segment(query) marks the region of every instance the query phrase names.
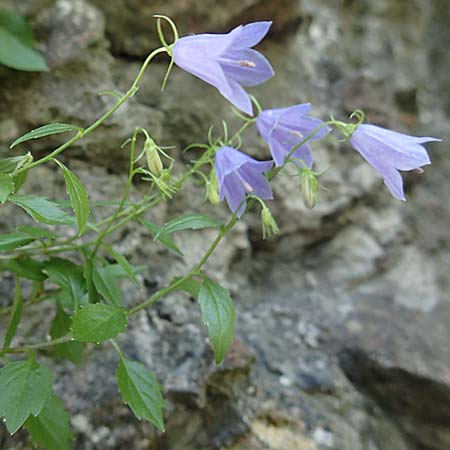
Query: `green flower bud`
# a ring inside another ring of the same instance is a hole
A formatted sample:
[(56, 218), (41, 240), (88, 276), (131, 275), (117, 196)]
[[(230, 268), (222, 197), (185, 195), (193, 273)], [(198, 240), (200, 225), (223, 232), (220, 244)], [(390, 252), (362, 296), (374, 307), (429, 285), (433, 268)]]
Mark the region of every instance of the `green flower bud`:
[(261, 216), (263, 235), (263, 239), (267, 239), (268, 237), (278, 235), (280, 231), (276, 222), (271, 212), (268, 207), (264, 205), (261, 212)]
[(312, 208), (316, 205), (318, 197), (319, 183), (316, 176), (313, 172), (308, 169), (304, 169), (301, 173), (300, 178), (300, 185), (304, 202), (308, 208)]
[(163, 164), (159, 154), (158, 148), (154, 141), (149, 137), (145, 142), (144, 146), (144, 150), (146, 155), (148, 167), (151, 172), (158, 177), (162, 173), (163, 169)]
[(209, 181), (206, 184), (206, 191), (207, 197), (210, 202), (210, 203), (214, 205), (219, 203), (220, 201), (218, 190), (218, 182), (216, 174), (214, 168), (211, 172)]

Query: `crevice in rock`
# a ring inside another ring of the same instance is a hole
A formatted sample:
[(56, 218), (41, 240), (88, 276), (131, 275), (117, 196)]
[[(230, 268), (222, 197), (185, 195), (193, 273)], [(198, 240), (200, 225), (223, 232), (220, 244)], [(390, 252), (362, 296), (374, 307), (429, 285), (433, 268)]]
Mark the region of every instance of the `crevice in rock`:
[(402, 432), (414, 450), (448, 450), (450, 446), (450, 386), (443, 382), (416, 374), (395, 366), (383, 365), (371, 358), (371, 356), (356, 348), (346, 349), (339, 355), (340, 365), (351, 382), (360, 390), (376, 401), (380, 408), (386, 413)]

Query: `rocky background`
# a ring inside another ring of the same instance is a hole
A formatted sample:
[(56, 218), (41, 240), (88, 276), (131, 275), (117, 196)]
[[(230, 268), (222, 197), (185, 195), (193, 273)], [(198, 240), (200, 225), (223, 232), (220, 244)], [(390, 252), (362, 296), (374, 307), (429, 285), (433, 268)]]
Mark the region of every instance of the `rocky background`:
[[(159, 436), (150, 425), (138, 422), (120, 400), (114, 382), (115, 354), (108, 345), (87, 349), (83, 368), (60, 363), (56, 388), (71, 412), (77, 450), (131, 449), (136, 450), (448, 450), (450, 446), (450, 158), (448, 150), (450, 105), (450, 8), (447, 0), (156, 0), (0, 0), (0, 5), (27, 16), (52, 70), (47, 74), (19, 73), (0, 67), (0, 152), (6, 154), (10, 141), (32, 128), (55, 121), (86, 125), (98, 116), (112, 100), (96, 95), (102, 89), (126, 89), (147, 53), (157, 45), (152, 14), (163, 13), (172, 16), (182, 32), (223, 32), (238, 24), (263, 19), (274, 19), (273, 31), (260, 48), (274, 65), (276, 77), (253, 91), (265, 107), (312, 101), (314, 114), (325, 118), (331, 113), (342, 119), (357, 107), (364, 109), (369, 121), (408, 133), (441, 137), (445, 142), (429, 146), (433, 163), (422, 176), (407, 174), (408, 203), (393, 200), (375, 172), (349, 147), (327, 140), (314, 146), (319, 169), (330, 168), (323, 177), (322, 199), (314, 210), (305, 209), (298, 188), (289, 176), (276, 180), (274, 211), (283, 233), (276, 240), (262, 241), (257, 211), (245, 218), (212, 258), (207, 271), (232, 292), (238, 311), (236, 340), (223, 366), (214, 367), (195, 301), (180, 294), (170, 296), (136, 318), (121, 343), (127, 352), (157, 372), (169, 401), (166, 433)], [(235, 128), (228, 103), (212, 88), (175, 68), (164, 96), (159, 89), (167, 62), (162, 58), (146, 73), (138, 94), (103, 127), (66, 154), (66, 162), (82, 178), (95, 200), (116, 198), (124, 184), (127, 154), (119, 147), (137, 125), (147, 127), (161, 145), (184, 145), (205, 140), (209, 125), (225, 118)], [(146, 289), (136, 292), (131, 285), (123, 285), (126, 302), (135, 304), (193, 265), (213, 237), (213, 232), (180, 233), (177, 239), (187, 256), (181, 260), (156, 247), (143, 230), (131, 225), (113, 240), (133, 263), (147, 266), (141, 277)], [(196, 186), (190, 186), (172, 203), (160, 206), (153, 215), (159, 224), (181, 212), (208, 211)], [(27, 184), (27, 189), (54, 197), (65, 194), (61, 175), (43, 166)], [(50, 312), (37, 307), (23, 323), (19, 340), (44, 339)], [(3, 205), (0, 211), (0, 227), (6, 231), (16, 222), (29, 220), (16, 210)], [(0, 427), (0, 449), (29, 449), (24, 433), (10, 439)], [(266, 148), (253, 128), (245, 135), (246, 149), (259, 157), (266, 156)], [(30, 148), (36, 155), (49, 151), (58, 140), (39, 140)], [(2, 302), (11, 294), (11, 278), (0, 279)], [(144, 188), (136, 184), (133, 195), (139, 196)], [(212, 213), (227, 216), (225, 207)]]

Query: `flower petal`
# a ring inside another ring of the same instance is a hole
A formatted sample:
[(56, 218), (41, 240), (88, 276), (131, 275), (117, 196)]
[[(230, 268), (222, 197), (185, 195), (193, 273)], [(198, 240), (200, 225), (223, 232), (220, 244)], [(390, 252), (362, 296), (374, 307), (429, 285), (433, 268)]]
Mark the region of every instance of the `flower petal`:
[(228, 81), (221, 67), (217, 61), (209, 58), (203, 54), (204, 53), (195, 47), (187, 46), (185, 47), (181, 46), (177, 52), (176, 50), (179, 40), (174, 48), (173, 55), (175, 63), (184, 70), (194, 75), (217, 88), (220, 91), (230, 89)]
[(293, 157), (300, 159), (302, 161), (295, 161), (298, 166), (302, 168), (306, 167), (311, 168), (313, 164), (313, 158), (311, 150), (309, 146), (310, 145), (305, 144), (301, 146), (293, 153)]
[(269, 147), (276, 166), (278, 167), (284, 164), (286, 156), (287, 156), (289, 152), (283, 144), (273, 137), (270, 137), (269, 142)]
[[(217, 57), (225, 51), (232, 43), (235, 37), (230, 32), (226, 34), (200, 34), (181, 37), (175, 44), (172, 50), (172, 54), (177, 65), (178, 65), (177, 59), (182, 58), (187, 54), (193, 52), (197, 55), (211, 59)], [(194, 60), (191, 64), (195, 64)]]
[(351, 139), (351, 143), (362, 155), (367, 161), (377, 161), (382, 164), (394, 167), (399, 170), (412, 170), (431, 163), (427, 152), (424, 147), (408, 139), (402, 140), (397, 136), (383, 133), (377, 135), (371, 130), (367, 134), (367, 126), (361, 125), (355, 132)]
[(232, 212), (236, 214), (240, 218), (245, 210), (245, 203), (242, 203), (244, 200), (247, 193), (241, 179), (235, 172), (229, 174), (225, 177), (224, 182), (221, 189), (219, 193), (222, 201), (224, 196)]
[(236, 27), (232, 32), (234, 40), (233, 44), (238, 48), (244, 49), (245, 48), (253, 47), (259, 43), (266, 35), (272, 24), (271, 20), (251, 23), (243, 26)]
[(249, 115), (253, 115), (253, 108), (251, 100), (249, 94), (241, 87), (237, 81), (230, 79), (228, 83), (221, 88), (217, 86), (221, 94), (237, 108)]
[(384, 153), (375, 153), (373, 151), (367, 151), (366, 140), (354, 140), (355, 132), (351, 140), (352, 146), (366, 159), (368, 163), (378, 171), (382, 176), (386, 185), (393, 196), (400, 200), (405, 200), (405, 197), (403, 189), (403, 180), (398, 170), (393, 166), (386, 162), (383, 158)]
[(257, 196), (264, 200), (273, 199), (273, 195), (271, 186), (269, 182), (265, 176), (260, 172), (255, 170), (247, 164), (245, 164), (239, 169), (238, 174), (247, 185), (253, 189), (249, 193)]
[(440, 141), (442, 140), (432, 137), (418, 137), (405, 134), (394, 131), (377, 126), (369, 124), (364, 124), (359, 127), (363, 129), (365, 134), (369, 135), (377, 139), (383, 139), (384, 142), (389, 142), (395, 145), (403, 146), (406, 142), (410, 143), (419, 144), (436, 141)]
[(219, 59), (220, 64), (226, 75), (232, 78), (240, 84), (246, 86), (254, 86), (263, 83), (274, 75), (273, 69), (270, 63), (262, 54), (255, 50), (249, 49), (233, 51), (225, 52)]
[(258, 115), (256, 123), (259, 132), (265, 141), (268, 142), (270, 137), (270, 133), (273, 127), (274, 119), (273, 115), (270, 110), (264, 110)]
[[(310, 110), (310, 104), (304, 104), (302, 105), (297, 105), (288, 109), (280, 115), (277, 122), (277, 126), (300, 132), (305, 138), (323, 124), (322, 120), (304, 115)], [(324, 127), (315, 132), (313, 136), (309, 139), (313, 141), (321, 139), (330, 132), (330, 128), (327, 126)]]

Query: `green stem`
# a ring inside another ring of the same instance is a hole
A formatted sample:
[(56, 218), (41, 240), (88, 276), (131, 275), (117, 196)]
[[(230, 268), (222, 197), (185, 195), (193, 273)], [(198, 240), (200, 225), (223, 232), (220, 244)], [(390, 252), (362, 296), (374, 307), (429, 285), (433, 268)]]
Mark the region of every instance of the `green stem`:
[(191, 271), (186, 275), (178, 279), (165, 288), (164, 288), (152, 295), (149, 299), (129, 310), (127, 314), (132, 315), (150, 306), (158, 300), (176, 289), (184, 282), (188, 280), (193, 276), (198, 275), (204, 265), (221, 241), (236, 223), (238, 219), (236, 215), (233, 215), (229, 222), (221, 229), (217, 236), (201, 259)]
[(71, 341), (73, 338), (72, 334), (68, 334), (68, 335), (55, 339), (42, 343), (37, 344), (33, 344), (20, 347), (10, 348), (3, 349), (0, 354), (21, 353), (25, 353), (34, 350), (39, 350), (43, 349)]
[(153, 58), (160, 53), (167, 52), (166, 48), (162, 47), (155, 50), (147, 57), (134, 81), (127, 92), (118, 100), (114, 106), (94, 122), (87, 128), (78, 132), (75, 136), (48, 155), (18, 170), (17, 173), (27, 170), (45, 163), (54, 158), (80, 139), (93, 131), (106, 121), (118, 108), (137, 92), (139, 83), (147, 67)]
[(134, 163), (136, 142), (139, 129), (137, 128), (134, 132), (131, 141), (131, 145), (129, 163), (129, 172), (127, 182), (122, 198), (118, 207), (112, 216), (106, 227), (100, 233), (96, 239), (94, 249), (90, 258), (93, 259), (99, 248), (103, 240), (108, 234), (114, 223), (117, 218), (122, 211), (127, 200), (132, 185), (134, 174)]

